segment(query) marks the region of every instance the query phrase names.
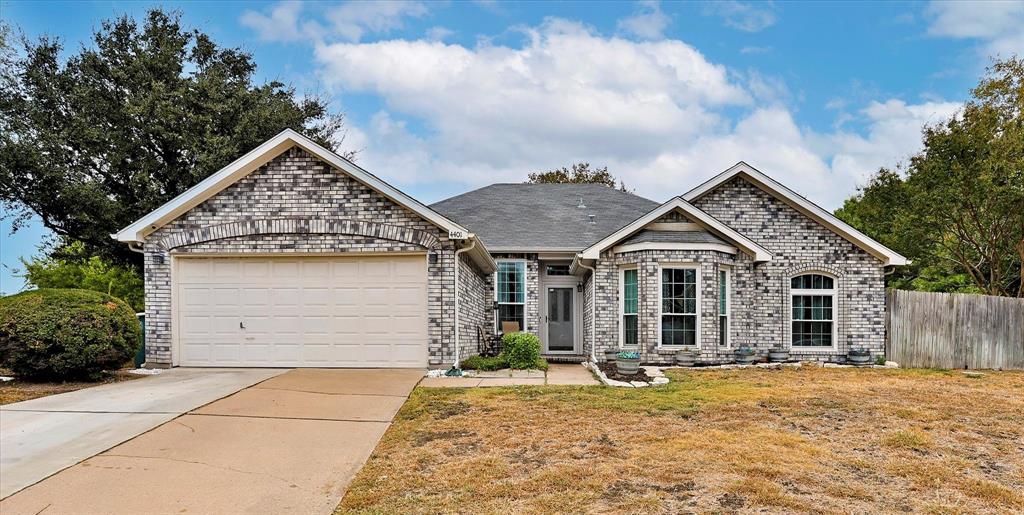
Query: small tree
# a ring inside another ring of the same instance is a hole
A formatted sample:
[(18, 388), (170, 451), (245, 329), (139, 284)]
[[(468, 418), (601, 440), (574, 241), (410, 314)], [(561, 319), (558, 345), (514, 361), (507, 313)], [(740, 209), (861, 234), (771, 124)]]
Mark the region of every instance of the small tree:
[(564, 167), (540, 173), (529, 173), (528, 178), (530, 183), (546, 183), (581, 184), (590, 183), (604, 185), (615, 189), (617, 182), (621, 191), (629, 191), (624, 183), (612, 176), (606, 167), (591, 169), (589, 162), (573, 163), (570, 168)]

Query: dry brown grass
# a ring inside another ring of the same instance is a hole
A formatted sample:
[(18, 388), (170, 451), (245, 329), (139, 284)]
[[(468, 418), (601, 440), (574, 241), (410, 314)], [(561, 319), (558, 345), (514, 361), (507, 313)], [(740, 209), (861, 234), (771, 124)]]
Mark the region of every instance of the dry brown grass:
[(469, 389), (417, 389), (343, 499), (337, 512), (390, 513), (478, 512), (483, 513), (654, 513), (702, 512), (781, 513), (800, 512), (833, 513), (905, 512), (942, 513), (1021, 512), (1024, 503), (1024, 373), (986, 373), (982, 379), (970, 379), (957, 372), (914, 370), (858, 370), (806, 368), (778, 371), (757, 369), (671, 373), (674, 382), (664, 387), (636, 390), (597, 387), (536, 387)]
[(108, 383), (139, 379), (148, 376), (130, 374), (126, 371), (118, 371), (110, 374), (102, 380), (97, 382), (33, 382), (18, 380), (0, 383), (0, 405), (8, 404), (82, 389)]

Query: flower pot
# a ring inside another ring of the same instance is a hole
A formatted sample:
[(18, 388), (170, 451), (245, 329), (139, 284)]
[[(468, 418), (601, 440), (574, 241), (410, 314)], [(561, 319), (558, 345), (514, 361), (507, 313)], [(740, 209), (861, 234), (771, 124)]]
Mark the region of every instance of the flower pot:
[(615, 363), (617, 372), (622, 375), (635, 375), (639, 371), (640, 359), (638, 358), (633, 359), (629, 358), (622, 358), (616, 357)]
[(779, 363), (784, 362), (789, 360), (789, 350), (782, 348), (774, 348), (769, 350), (768, 355), (769, 361), (775, 363)]
[(871, 364), (871, 360), (870, 351), (863, 349), (858, 350), (854, 349), (849, 351), (847, 355), (847, 359), (848, 363), (853, 365), (862, 366)]
[(609, 363), (614, 363), (616, 360), (616, 356), (620, 349), (614, 348), (604, 350), (605, 361)]
[(735, 350), (735, 356), (736, 362), (740, 364), (747, 365), (754, 363), (758, 358), (753, 349), (748, 347), (742, 347)]
[(696, 355), (693, 351), (687, 350), (680, 350), (675, 353), (675, 361), (677, 366), (684, 367), (690, 367), (694, 366), (696, 359)]

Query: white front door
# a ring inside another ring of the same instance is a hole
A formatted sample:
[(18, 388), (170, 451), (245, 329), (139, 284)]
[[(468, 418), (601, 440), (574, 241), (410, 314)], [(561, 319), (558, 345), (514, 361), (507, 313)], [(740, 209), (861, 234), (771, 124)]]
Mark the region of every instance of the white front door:
[(176, 363), (183, 366), (344, 367), (425, 367), (427, 363), (427, 267), (424, 255), (315, 257), (175, 257), (173, 308), (176, 314)]

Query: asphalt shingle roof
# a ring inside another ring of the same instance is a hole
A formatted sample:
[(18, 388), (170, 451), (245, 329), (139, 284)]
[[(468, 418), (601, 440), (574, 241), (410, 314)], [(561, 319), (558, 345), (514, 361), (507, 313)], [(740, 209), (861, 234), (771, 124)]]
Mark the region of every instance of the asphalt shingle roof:
[(710, 233), (701, 231), (663, 231), (641, 230), (630, 237), (621, 243), (623, 245), (638, 243), (651, 242), (666, 243), (664, 242), (677, 243), (725, 244), (729, 246), (729, 243)]
[[(430, 207), (476, 234), (488, 248), (559, 249), (582, 250), (640, 217), (659, 205), (657, 202), (612, 188), (595, 184), (544, 184), (517, 183), (513, 184), (495, 184), (437, 202)], [(586, 208), (578, 208), (580, 196)], [(593, 224), (588, 218), (593, 214)]]

